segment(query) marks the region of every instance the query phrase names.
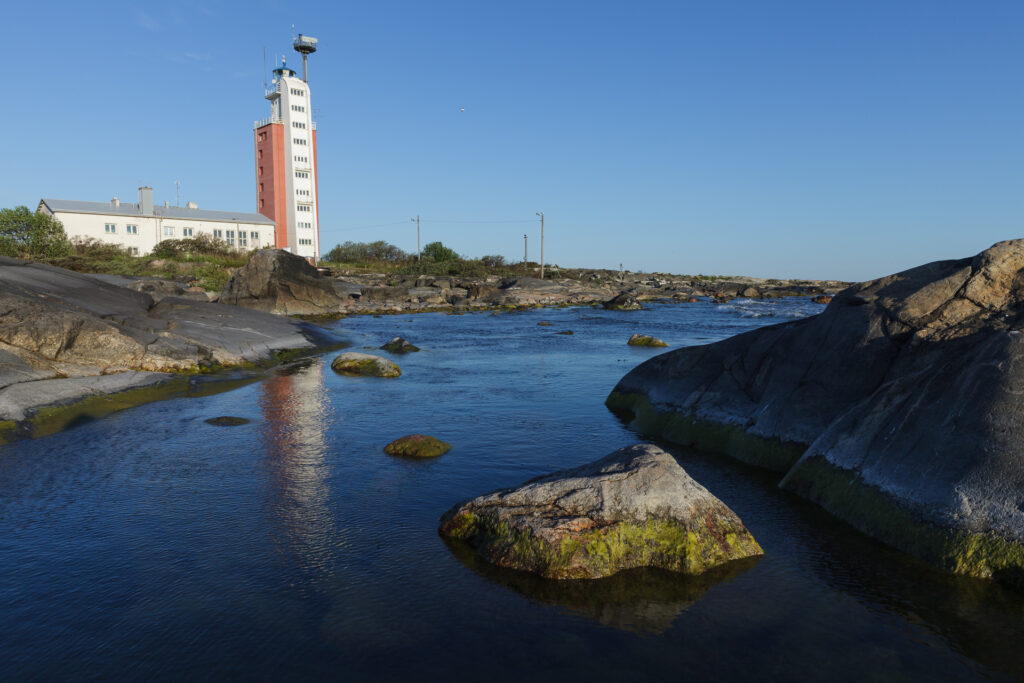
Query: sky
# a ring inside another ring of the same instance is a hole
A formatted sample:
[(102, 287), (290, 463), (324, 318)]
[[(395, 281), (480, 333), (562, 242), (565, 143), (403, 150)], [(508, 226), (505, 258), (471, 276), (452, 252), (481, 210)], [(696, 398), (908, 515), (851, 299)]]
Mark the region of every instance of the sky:
[(540, 211), (545, 214), (545, 262), (564, 266), (767, 277), (866, 280), (939, 259), (968, 257), (999, 241), (1024, 234), (1024, 2), (976, 0), (736, 1), (539, 1), (209, 2), (21, 2), (5, 4), (2, 38), (8, 98), (0, 114), (0, 207), (37, 204), (40, 198), (137, 201), (138, 185), (152, 185), (156, 202), (177, 202), (174, 180), (181, 180), (181, 199), (214, 210), (256, 211), (253, 122), (270, 114), (263, 96), (264, 67), (284, 55), (293, 69), (302, 64), (291, 48), (292, 31), (318, 37), (321, 49), (309, 59), (310, 96), (318, 124), (321, 251), (344, 241), (384, 240), (414, 253), (419, 214), (423, 244), (439, 240), (467, 257), (495, 254), (521, 261), (526, 233), (530, 260), (540, 260)]

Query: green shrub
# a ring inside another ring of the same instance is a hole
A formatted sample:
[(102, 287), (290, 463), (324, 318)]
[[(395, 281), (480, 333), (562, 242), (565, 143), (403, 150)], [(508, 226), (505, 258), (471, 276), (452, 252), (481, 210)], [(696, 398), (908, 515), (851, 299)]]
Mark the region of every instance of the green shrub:
[(439, 240), (428, 244), (424, 246), (421, 253), (423, 259), (439, 263), (459, 260), (459, 255), (453, 250), (443, 245)]
[(324, 255), (324, 260), (336, 263), (371, 263), (375, 262), (396, 263), (406, 261), (410, 258), (408, 254), (396, 246), (382, 240), (370, 243), (355, 242), (349, 241), (336, 246)]
[(72, 246), (60, 221), (52, 216), (42, 212), (33, 212), (23, 205), (10, 209), (0, 209), (0, 255), (18, 258), (50, 258), (66, 256), (72, 254)]
[(190, 256), (233, 256), (239, 253), (237, 249), (222, 240), (207, 234), (201, 233), (195, 237), (178, 239), (164, 240), (155, 245), (149, 256), (155, 258), (176, 258)]

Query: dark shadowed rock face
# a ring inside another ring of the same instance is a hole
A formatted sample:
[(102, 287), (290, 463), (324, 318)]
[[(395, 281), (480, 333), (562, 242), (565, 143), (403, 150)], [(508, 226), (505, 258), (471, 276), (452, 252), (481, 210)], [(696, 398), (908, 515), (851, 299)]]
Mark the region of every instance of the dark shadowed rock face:
[(301, 257), (279, 249), (264, 249), (255, 253), (247, 264), (238, 270), (226, 285), (220, 296), (220, 302), (283, 315), (319, 315), (339, 312), (342, 301), (330, 280), (319, 276), (316, 269)]
[(420, 351), (419, 347), (417, 347), (403, 338), (401, 337), (395, 337), (379, 348), (393, 353), (407, 353)]
[(610, 407), (633, 412), (637, 428), (659, 433), (676, 442), (720, 452), (785, 473), (782, 486), (812, 500), (875, 537), (955, 571), (1024, 586), (1024, 402), (1020, 397), (1024, 374), (1024, 241), (1001, 242), (973, 258), (933, 263), (846, 289), (817, 317), (757, 330), (711, 345), (677, 350), (651, 359), (624, 376), (607, 401)]
[(642, 444), (622, 449), (594, 463), (531, 480), (519, 488), (501, 490), (458, 504), (441, 518), (440, 534), (471, 544), (484, 560), (499, 566), (533, 572), (554, 579), (606, 577), (628, 568), (655, 567), (694, 575), (732, 560), (764, 553), (733, 511), (691, 478), (672, 456), (654, 445)]
[(623, 292), (613, 298), (603, 303), (603, 308), (610, 310), (638, 310), (642, 309), (642, 305), (630, 294), (626, 292)]

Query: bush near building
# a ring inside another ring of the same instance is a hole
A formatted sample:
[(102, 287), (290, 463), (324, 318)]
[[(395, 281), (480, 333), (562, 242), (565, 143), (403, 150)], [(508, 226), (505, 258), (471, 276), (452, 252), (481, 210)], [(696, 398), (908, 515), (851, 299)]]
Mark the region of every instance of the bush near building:
[(18, 258), (36, 259), (66, 256), (72, 252), (72, 246), (60, 221), (49, 215), (32, 211), (25, 206), (19, 206), (12, 208), (0, 209), (0, 255)]

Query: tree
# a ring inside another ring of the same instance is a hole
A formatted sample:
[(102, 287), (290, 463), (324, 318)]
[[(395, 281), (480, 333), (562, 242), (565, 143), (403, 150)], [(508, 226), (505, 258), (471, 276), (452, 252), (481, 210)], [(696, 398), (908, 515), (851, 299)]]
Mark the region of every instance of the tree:
[(33, 212), (25, 206), (19, 206), (12, 209), (0, 209), (0, 255), (18, 258), (43, 258), (69, 255), (72, 251), (72, 246), (60, 221), (52, 216), (42, 212)]
[(399, 248), (382, 240), (370, 243), (365, 243), (348, 241), (336, 246), (323, 256), (325, 260), (337, 263), (383, 262), (395, 263), (407, 260), (409, 256)]
[(484, 255), (480, 260), (483, 265), (490, 268), (501, 267), (506, 266), (506, 261), (504, 255)]
[(459, 255), (453, 250), (445, 246), (439, 241), (426, 244), (422, 250), (422, 257), (427, 260), (437, 262), (446, 262), (459, 260)]

